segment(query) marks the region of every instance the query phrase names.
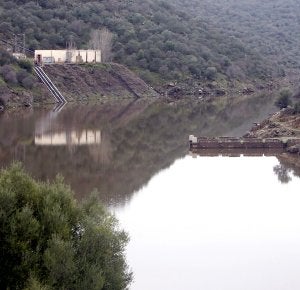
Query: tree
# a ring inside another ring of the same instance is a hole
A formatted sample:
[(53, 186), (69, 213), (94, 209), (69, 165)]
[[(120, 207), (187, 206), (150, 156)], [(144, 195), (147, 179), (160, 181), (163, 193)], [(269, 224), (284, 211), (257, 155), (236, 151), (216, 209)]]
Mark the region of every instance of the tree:
[(299, 114), (300, 112), (300, 102), (297, 102), (294, 106), (294, 110), (295, 114)]
[(208, 80), (215, 80), (217, 75), (217, 69), (214, 67), (208, 67), (205, 72), (205, 76), (206, 76)]
[(90, 49), (101, 50), (102, 62), (108, 62), (112, 60), (112, 55), (113, 57), (112, 51), (112, 47), (113, 35), (107, 28), (103, 28), (99, 30), (92, 30), (89, 45)]
[(290, 97), (292, 96), (292, 92), (288, 89), (284, 89), (280, 92), (280, 96), (277, 99), (275, 103), (276, 106), (281, 109), (286, 108), (289, 104), (290, 106), (291, 102)]
[(19, 60), (18, 62), (19, 66), (27, 71), (27, 72), (32, 73), (33, 71), (33, 63), (30, 61), (25, 59), (23, 60)]
[(116, 219), (111, 215), (93, 198), (81, 204), (77, 203), (69, 187), (64, 184), (62, 178), (58, 177), (53, 184), (37, 182), (24, 172), (19, 164), (14, 164), (9, 169), (0, 171), (0, 278), (0, 289), (7, 289), (90, 289), (98, 289), (109, 290), (126, 289), (132, 279), (124, 257), (124, 249), (128, 239), (127, 235), (118, 229)]

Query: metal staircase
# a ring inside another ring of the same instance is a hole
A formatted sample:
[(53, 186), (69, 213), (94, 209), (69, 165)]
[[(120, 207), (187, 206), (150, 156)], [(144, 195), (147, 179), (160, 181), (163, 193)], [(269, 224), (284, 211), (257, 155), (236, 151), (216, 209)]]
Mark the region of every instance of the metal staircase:
[(43, 83), (45, 84), (54, 97), (57, 103), (61, 103), (63, 104), (67, 103), (67, 101), (50, 79), (48, 76), (40, 66), (35, 66), (34, 69), (35, 72)]

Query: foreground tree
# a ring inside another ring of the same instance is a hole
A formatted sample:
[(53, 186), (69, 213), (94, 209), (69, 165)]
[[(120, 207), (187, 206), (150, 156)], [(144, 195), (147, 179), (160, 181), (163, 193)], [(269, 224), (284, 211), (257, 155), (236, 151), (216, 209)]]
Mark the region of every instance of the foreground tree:
[(0, 289), (96, 289), (111, 290), (126, 289), (131, 281), (131, 274), (125, 261), (124, 250), (129, 238), (124, 232), (119, 230), (116, 219), (112, 216), (93, 198), (79, 205), (73, 197), (71, 190), (64, 184), (62, 178), (57, 178), (53, 184), (38, 182), (34, 180), (24, 172), (20, 165), (16, 164), (7, 169), (0, 172)]

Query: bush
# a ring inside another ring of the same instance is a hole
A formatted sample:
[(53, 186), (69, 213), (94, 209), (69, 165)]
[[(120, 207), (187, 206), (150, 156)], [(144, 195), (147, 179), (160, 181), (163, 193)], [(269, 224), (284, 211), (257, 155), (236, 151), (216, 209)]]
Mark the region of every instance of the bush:
[(291, 102), (290, 98), (292, 94), (290, 90), (286, 89), (285, 89), (280, 92), (280, 96), (277, 99), (275, 103), (276, 106), (281, 109), (285, 108), (291, 104)]
[(8, 52), (4, 50), (0, 49), (0, 66), (2, 66), (8, 64), (15, 63), (16, 61), (16, 59)]
[(205, 75), (207, 79), (212, 81), (216, 79), (217, 73), (217, 69), (214, 67), (208, 67), (205, 72)]
[(1, 68), (0, 72), (2, 76), (5, 81), (6, 82), (12, 84), (16, 84), (18, 83), (16, 73), (13, 68), (9, 65), (5, 65)]
[(32, 73), (33, 69), (33, 65), (30, 61), (23, 59), (18, 61), (19, 66), (27, 71), (27, 72)]
[(21, 85), (26, 89), (31, 89), (33, 87), (34, 83), (35, 82), (33, 77), (30, 75), (27, 76), (27, 77), (22, 80)]
[(19, 83), (21, 84), (24, 79), (30, 75), (28, 73), (25, 69), (21, 69), (21, 70), (17, 72), (16, 76)]
[(0, 289), (103, 289), (112, 290), (125, 289), (132, 280), (124, 256), (124, 249), (128, 239), (126, 234), (118, 229), (116, 219), (112, 216), (93, 198), (81, 204), (77, 203), (68, 187), (64, 185), (62, 178), (58, 178), (51, 184), (36, 181), (26, 174), (19, 164), (14, 164), (9, 169), (0, 171), (0, 278)]
[(300, 102), (297, 102), (294, 106), (294, 111), (297, 115), (298, 114), (300, 113)]
[(16, 73), (13, 71), (10, 72), (3, 76), (4, 80), (8, 83), (13, 84), (17, 84), (17, 82)]
[(292, 95), (292, 93), (290, 89), (284, 89), (280, 91), (280, 96), (283, 97), (290, 98)]

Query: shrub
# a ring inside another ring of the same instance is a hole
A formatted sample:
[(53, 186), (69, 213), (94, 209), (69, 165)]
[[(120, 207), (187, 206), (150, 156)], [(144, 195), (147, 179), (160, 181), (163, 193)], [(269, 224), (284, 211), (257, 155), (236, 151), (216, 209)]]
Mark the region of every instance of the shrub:
[(298, 102), (294, 105), (294, 112), (297, 114), (299, 114), (300, 112), (300, 101)]
[(1, 67), (0, 68), (0, 74), (3, 76), (7, 74), (8, 73), (14, 69), (9, 65), (5, 64), (7, 65), (5, 65)]
[(275, 103), (276, 106), (281, 109), (286, 108), (289, 104), (290, 106), (291, 102), (290, 98), (292, 94), (290, 90), (286, 89), (285, 89), (280, 92), (280, 96), (277, 99)]
[(16, 62), (16, 59), (8, 52), (4, 50), (0, 49), (0, 66), (6, 65), (7, 64), (11, 64)]
[(12, 68), (11, 70), (7, 70), (4, 74), (3, 72), (3, 78), (5, 81), (6, 82), (12, 84), (16, 84), (18, 83), (16, 75), (16, 73)]
[(280, 96), (283, 97), (290, 98), (292, 95), (292, 93), (290, 89), (287, 88), (280, 91)]
[(30, 75), (29, 75), (23, 79), (21, 83), (22, 86), (27, 89), (31, 89), (33, 87), (34, 83), (34, 78)]
[(117, 290), (126, 289), (131, 280), (131, 276), (124, 258), (124, 249), (128, 239), (126, 234), (118, 229), (116, 219), (112, 216), (93, 198), (81, 204), (77, 203), (69, 187), (64, 184), (62, 178), (57, 178), (53, 184), (36, 181), (26, 174), (19, 164), (14, 164), (9, 169), (0, 171), (0, 278), (0, 289), (85, 289), (98, 289)]
[(32, 73), (33, 69), (33, 64), (28, 60), (23, 59), (18, 61), (19, 66), (27, 71), (27, 72)]
[(205, 75), (207, 79), (213, 81), (211, 80), (215, 80), (217, 73), (217, 69), (214, 67), (208, 67), (205, 72)]
[(21, 84), (24, 79), (30, 75), (28, 73), (25, 69), (21, 69), (21, 70), (17, 72), (16, 76), (19, 83)]

